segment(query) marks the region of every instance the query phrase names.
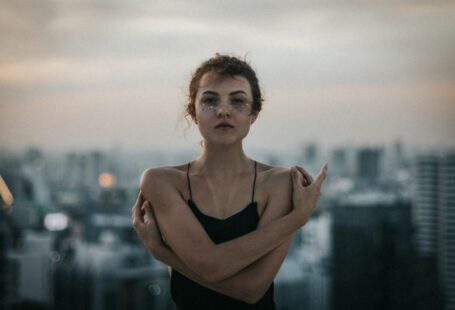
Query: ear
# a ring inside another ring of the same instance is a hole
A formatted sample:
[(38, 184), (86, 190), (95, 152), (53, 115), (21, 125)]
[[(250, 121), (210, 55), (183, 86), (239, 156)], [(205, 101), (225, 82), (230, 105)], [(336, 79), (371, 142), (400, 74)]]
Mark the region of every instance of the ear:
[(251, 115), (251, 119), (250, 124), (252, 125), (256, 120), (258, 116), (258, 113), (254, 113)]

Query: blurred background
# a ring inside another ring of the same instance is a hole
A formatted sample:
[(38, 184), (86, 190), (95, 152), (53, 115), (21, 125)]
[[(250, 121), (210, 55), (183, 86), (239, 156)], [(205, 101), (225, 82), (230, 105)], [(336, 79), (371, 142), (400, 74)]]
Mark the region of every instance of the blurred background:
[(299, 164), (315, 175), (324, 162), (329, 162), (330, 169), (318, 207), (309, 222), (294, 235), (293, 245), (274, 283), (278, 309), (455, 309), (455, 1), (273, 1), (220, 1), (16, 0), (0, 0), (0, 309), (173, 309), (166, 267), (148, 254), (131, 228), (130, 211), (137, 194), (140, 173), (148, 167), (181, 164), (195, 157), (200, 151), (198, 130), (183, 117), (190, 76), (199, 64), (217, 52), (246, 57), (256, 71), (266, 100), (263, 109), (244, 144), (247, 155), (265, 163), (287, 167)]

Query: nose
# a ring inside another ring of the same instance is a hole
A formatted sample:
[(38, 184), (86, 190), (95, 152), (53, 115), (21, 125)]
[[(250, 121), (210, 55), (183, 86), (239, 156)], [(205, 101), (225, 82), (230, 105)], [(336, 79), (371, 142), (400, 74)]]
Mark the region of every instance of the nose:
[(231, 117), (232, 108), (230, 104), (226, 102), (220, 102), (219, 106), (218, 107), (216, 113), (218, 118), (219, 117)]

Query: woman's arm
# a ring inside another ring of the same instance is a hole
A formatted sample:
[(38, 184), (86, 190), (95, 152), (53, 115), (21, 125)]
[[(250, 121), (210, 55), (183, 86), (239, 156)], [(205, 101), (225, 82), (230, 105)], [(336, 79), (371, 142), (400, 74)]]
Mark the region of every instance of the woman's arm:
[(217, 245), (212, 242), (200, 224), (191, 212), (182, 197), (169, 180), (169, 172), (162, 169), (150, 169), (144, 173), (141, 182), (141, 189), (146, 199), (151, 201), (163, 235), (173, 252), (192, 270), (208, 282), (217, 282), (232, 276), (282, 243), (296, 230), (307, 221), (308, 217), (315, 205), (319, 194), (320, 188), (327, 170), (324, 166), (315, 182), (307, 188), (302, 187), (302, 177), (293, 167), (293, 185), (294, 191), (293, 198), (294, 208), (292, 212), (244, 236)]
[[(253, 304), (259, 301), (271, 284), (275, 275), (270, 281), (260, 281), (259, 277), (262, 271), (267, 269), (263, 268), (265, 264), (270, 265), (270, 261), (269, 257), (275, 257), (273, 261), (278, 265), (276, 273), (285, 256), (290, 243), (290, 239), (259, 260), (233, 276), (218, 282), (207, 282), (185, 265), (170, 249), (163, 246), (156, 254), (152, 253), (157, 259), (167, 264), (187, 277), (203, 286), (233, 298), (241, 300), (248, 303)], [(284, 253), (280, 259), (279, 253)], [(277, 253), (272, 254), (275, 250)], [(266, 283), (269, 285), (264, 285)]]
[[(267, 254), (233, 276), (218, 282), (207, 282), (185, 265), (181, 259), (168, 248), (162, 245), (159, 235), (159, 231), (155, 223), (155, 219), (151, 208), (146, 208), (148, 217), (157, 231), (155, 235), (158, 246), (153, 247), (151, 253), (159, 260), (169, 265), (187, 277), (200, 284), (230, 297), (242, 300), (249, 303), (256, 303), (265, 293), (270, 286), (278, 271), (287, 253), (292, 237), (290, 236), (280, 245)], [(260, 220), (258, 227), (261, 227), (272, 221), (289, 213), (292, 209), (292, 183), (290, 170), (282, 169), (273, 174), (273, 178), (270, 182), (269, 199)]]

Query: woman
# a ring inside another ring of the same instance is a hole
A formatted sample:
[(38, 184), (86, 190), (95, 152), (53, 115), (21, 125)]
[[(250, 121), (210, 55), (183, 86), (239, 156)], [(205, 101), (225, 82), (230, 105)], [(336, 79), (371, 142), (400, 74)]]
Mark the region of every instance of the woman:
[(319, 197), (320, 189), (329, 167), (325, 164), (315, 181), (303, 168), (295, 167), (288, 169), (273, 167), (248, 158), (243, 150), (242, 143), (261, 110), (262, 100), (256, 74), (247, 63), (237, 58), (218, 54), (202, 63), (193, 75), (190, 85), (187, 112), (197, 126), (203, 138), (203, 144), (200, 156), (187, 164), (149, 169), (144, 172), (141, 178), (141, 192), (132, 211), (134, 227), (147, 249), (158, 259), (171, 267), (171, 295), (178, 309), (275, 309), (273, 294), (273, 280), (285, 257), (291, 241), (292, 233), (306, 223)]

